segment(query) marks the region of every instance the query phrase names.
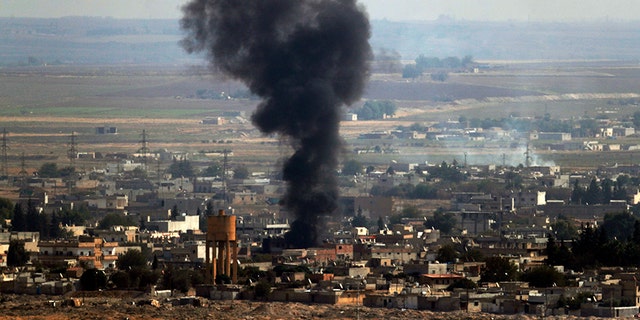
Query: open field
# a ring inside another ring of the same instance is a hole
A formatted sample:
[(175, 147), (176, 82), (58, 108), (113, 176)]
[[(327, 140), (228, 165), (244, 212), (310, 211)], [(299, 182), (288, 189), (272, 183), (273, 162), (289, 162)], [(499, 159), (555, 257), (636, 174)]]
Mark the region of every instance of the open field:
[[(246, 89), (239, 83), (210, 75), (207, 70), (191, 67), (136, 66), (131, 68), (98, 66), (86, 67), (41, 67), (0, 68), (0, 128), (6, 129), (10, 166), (18, 167), (20, 156), (44, 155), (62, 164), (69, 163), (65, 153), (69, 147), (71, 133), (75, 132), (79, 152), (135, 152), (141, 145), (142, 129), (146, 132), (150, 150), (164, 149), (196, 153), (195, 159), (205, 163), (212, 160), (196, 155), (203, 152), (227, 149), (233, 150), (233, 161), (245, 162), (259, 170), (270, 170), (278, 160), (290, 152), (287, 143), (275, 136), (265, 137), (250, 124), (249, 116), (259, 101), (246, 99), (199, 99), (196, 94), (200, 89), (215, 92), (240, 92)], [(448, 144), (427, 141), (418, 145), (408, 140), (371, 141), (357, 139), (361, 133), (377, 130), (390, 130), (415, 123), (428, 124), (462, 116), (469, 118), (540, 117), (549, 112), (552, 118), (569, 119), (587, 115), (592, 117), (613, 116), (620, 118), (628, 117), (638, 110), (637, 99), (640, 95), (640, 68), (634, 65), (610, 67), (597, 65), (559, 68), (556, 61), (553, 66), (535, 64), (525, 67), (486, 70), (476, 74), (454, 74), (444, 83), (421, 79), (410, 81), (395, 75), (374, 75), (365, 93), (365, 99), (387, 99), (395, 101), (399, 108), (395, 118), (377, 121), (342, 122), (341, 133), (348, 143), (345, 147), (346, 157), (357, 157), (365, 162), (384, 164), (391, 160), (419, 162), (461, 161), (466, 152), (470, 163), (498, 163), (506, 153), (512, 164), (524, 162), (523, 150), (508, 143), (479, 143), (475, 142)], [(634, 162), (640, 155), (627, 151), (591, 154), (534, 150), (541, 162), (575, 166)], [(244, 111), (245, 118), (230, 118), (225, 125), (204, 125), (199, 122), (204, 118), (220, 116), (227, 111)], [(397, 150), (395, 154), (348, 155), (355, 147), (370, 147), (384, 145)], [(114, 126), (119, 130), (117, 135), (96, 135), (95, 127)], [(27, 159), (27, 166), (37, 168), (43, 161)], [(86, 167), (99, 165), (99, 161), (88, 161)], [(638, 139), (627, 142), (640, 143)]]

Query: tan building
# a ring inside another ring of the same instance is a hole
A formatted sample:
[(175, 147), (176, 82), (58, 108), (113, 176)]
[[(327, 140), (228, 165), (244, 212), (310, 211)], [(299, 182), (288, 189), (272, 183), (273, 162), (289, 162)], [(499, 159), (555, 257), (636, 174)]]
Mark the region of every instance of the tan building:
[(106, 242), (101, 238), (85, 236), (81, 236), (76, 240), (54, 241), (42, 241), (38, 243), (39, 250), (36, 259), (46, 266), (57, 266), (61, 265), (70, 266), (80, 265), (89, 268), (95, 268), (99, 269), (110, 268), (114, 268), (118, 257), (116, 253), (117, 243), (113, 242)]

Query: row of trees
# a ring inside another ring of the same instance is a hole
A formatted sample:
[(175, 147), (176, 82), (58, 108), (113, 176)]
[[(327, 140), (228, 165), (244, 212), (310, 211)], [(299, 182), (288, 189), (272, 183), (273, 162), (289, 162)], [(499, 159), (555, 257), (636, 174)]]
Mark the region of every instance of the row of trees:
[(75, 167), (70, 167), (58, 168), (57, 163), (45, 163), (41, 165), (38, 171), (38, 176), (45, 178), (64, 178), (69, 177), (75, 173)]
[(66, 209), (59, 212), (54, 212), (51, 214), (41, 213), (29, 202), (25, 210), (21, 204), (16, 204), (13, 209), (12, 220), (12, 231), (40, 232), (40, 238), (44, 240), (60, 238), (68, 234), (60, 227), (63, 225), (82, 225), (89, 216), (88, 209), (84, 206), (72, 210)]
[(575, 181), (573, 187), (571, 195), (571, 203), (578, 204), (607, 204), (612, 200), (626, 200), (628, 196), (626, 187), (631, 181), (627, 175), (621, 175), (614, 181), (607, 178), (601, 180), (599, 185), (595, 178), (592, 179), (588, 187), (585, 188), (580, 186), (578, 180)]
[[(542, 266), (531, 269), (525, 272), (519, 272), (517, 266), (511, 262), (508, 258), (495, 256), (493, 257), (485, 257), (476, 249), (468, 248), (465, 242), (460, 244), (449, 244), (442, 247), (438, 250), (437, 258), (439, 262), (443, 262), (452, 263), (456, 261), (470, 262), (473, 261), (485, 261), (485, 268), (481, 271), (480, 278), (480, 282), (496, 282), (520, 280), (529, 282), (532, 287), (550, 287), (554, 285), (560, 286), (565, 285), (567, 281), (562, 273), (558, 272), (552, 266)], [(456, 288), (472, 288), (478, 285), (472, 282), (464, 281), (452, 285), (449, 289)]]
[(470, 67), (474, 62), (472, 56), (468, 55), (461, 59), (453, 56), (442, 59), (435, 57), (427, 57), (423, 55), (419, 55), (415, 60), (414, 64), (405, 65), (402, 72), (403, 78), (416, 78), (422, 75), (426, 70), (437, 70), (431, 74), (433, 80), (440, 81), (445, 81), (448, 76), (445, 70), (453, 70)]
[(359, 120), (371, 120), (382, 119), (386, 116), (394, 116), (397, 110), (397, 106), (392, 101), (386, 100), (370, 100), (365, 102), (363, 106), (359, 108), (354, 110), (354, 113), (357, 114)]
[[(221, 177), (223, 174), (223, 168), (221, 163), (217, 162), (213, 162), (206, 168), (200, 172), (197, 171), (189, 160), (185, 159), (178, 160), (174, 159), (172, 163), (166, 171), (174, 177), (180, 177), (191, 178), (196, 176), (217, 177)], [(232, 169), (234, 179), (247, 179), (251, 173), (247, 167), (243, 165), (238, 165)]]
[(637, 266), (640, 262), (640, 222), (638, 218), (627, 212), (612, 214), (606, 214), (602, 226), (597, 227), (590, 225), (583, 226), (579, 232), (573, 234), (573, 238), (562, 241), (558, 241), (555, 235), (551, 234), (548, 239), (547, 247), (548, 265), (561, 265), (574, 270), (582, 270), (586, 268), (594, 268), (604, 266)]
[(117, 263), (118, 271), (115, 272), (108, 276), (103, 271), (94, 269), (89, 269), (84, 272), (80, 279), (80, 284), (83, 290), (91, 291), (106, 288), (109, 284), (118, 289), (145, 289), (150, 285), (160, 285), (163, 289), (176, 290), (183, 292), (187, 292), (190, 288), (205, 282), (204, 270), (184, 269), (179, 269), (172, 266), (164, 267), (160, 266), (157, 258), (154, 255), (153, 262), (149, 265), (148, 260), (145, 254), (138, 250), (128, 250), (127, 252), (119, 256)]

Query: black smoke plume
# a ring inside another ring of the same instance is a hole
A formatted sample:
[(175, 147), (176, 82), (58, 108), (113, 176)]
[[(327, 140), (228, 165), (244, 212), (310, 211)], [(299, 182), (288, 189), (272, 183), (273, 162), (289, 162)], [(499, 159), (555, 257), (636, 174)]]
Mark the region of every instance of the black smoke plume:
[(277, 133), (288, 138), (295, 152), (284, 164), (283, 177), (288, 186), (283, 204), (296, 215), (286, 239), (289, 244), (296, 247), (309, 247), (317, 244), (317, 226), (319, 216), (331, 213), (337, 208), (338, 188), (335, 176), (341, 145), (339, 126), (342, 105), (353, 103), (360, 98), (368, 75), (368, 60), (372, 56), (369, 43), (370, 27), (365, 11), (353, 0), (193, 0), (183, 8), (184, 14), (181, 24), (187, 35), (181, 44), (189, 52), (205, 52), (213, 68), (245, 83), (252, 92), (263, 99), (252, 117), (253, 123), (265, 134)]

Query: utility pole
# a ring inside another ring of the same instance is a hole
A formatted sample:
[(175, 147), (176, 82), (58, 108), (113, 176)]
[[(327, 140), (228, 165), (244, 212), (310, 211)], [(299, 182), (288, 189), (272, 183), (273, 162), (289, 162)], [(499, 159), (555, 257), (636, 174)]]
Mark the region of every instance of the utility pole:
[(158, 191), (160, 191), (162, 178), (161, 175), (161, 161), (160, 157), (158, 157), (157, 162), (156, 170), (158, 187)]
[(8, 179), (8, 159), (7, 152), (8, 148), (7, 141), (7, 133), (6, 129), (7, 128), (3, 129), (2, 142), (1, 148), (2, 156), (2, 177)]
[(150, 151), (149, 152), (147, 137), (146, 131), (144, 128), (141, 135), (141, 140), (140, 142), (141, 146), (139, 150), (138, 149), (138, 153), (141, 153), (143, 156), (143, 161), (145, 172), (147, 169), (147, 157)]
[(73, 130), (70, 139), (68, 153), (68, 157), (70, 161), (70, 166), (75, 169), (75, 161), (78, 155), (77, 145), (76, 136), (74, 131)]
[(21, 169), (19, 173), (20, 178), (21, 182), (21, 187), (25, 187), (26, 185), (26, 178), (27, 174), (25, 160), (25, 156), (24, 152), (22, 152), (21, 157)]
[(223, 189), (223, 199), (225, 207), (225, 210), (228, 204), (227, 195), (227, 180), (228, 160), (228, 156), (231, 151), (232, 150), (224, 149), (223, 152), (223, 166), (222, 175)]
[(70, 161), (70, 166), (72, 170), (68, 179), (68, 192), (71, 193), (73, 186), (74, 188), (76, 175), (75, 169), (75, 165), (78, 154), (77, 144), (75, 132), (73, 130), (70, 139), (68, 153), (68, 157)]

